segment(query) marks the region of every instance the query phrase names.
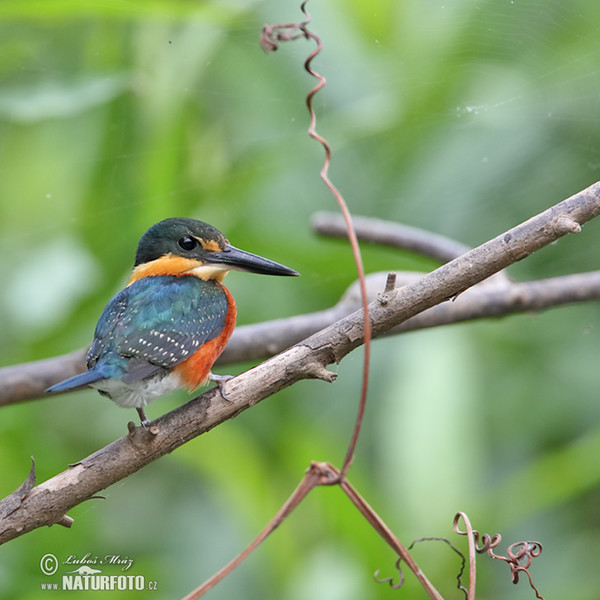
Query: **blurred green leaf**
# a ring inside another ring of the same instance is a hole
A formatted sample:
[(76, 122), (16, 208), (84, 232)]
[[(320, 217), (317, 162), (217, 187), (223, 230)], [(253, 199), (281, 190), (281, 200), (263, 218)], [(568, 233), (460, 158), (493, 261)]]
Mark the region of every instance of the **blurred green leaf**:
[(20, 89), (13, 88), (0, 93), (0, 118), (18, 123), (31, 123), (48, 119), (72, 117), (89, 109), (112, 101), (127, 88), (127, 76), (112, 74), (104, 77), (85, 78), (69, 83), (47, 80), (38, 85)]

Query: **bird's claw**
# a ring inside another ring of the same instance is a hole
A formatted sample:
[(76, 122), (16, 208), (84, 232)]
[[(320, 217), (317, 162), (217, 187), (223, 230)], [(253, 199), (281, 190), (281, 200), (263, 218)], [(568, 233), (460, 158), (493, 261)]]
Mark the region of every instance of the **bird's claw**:
[(234, 376), (228, 375), (218, 375), (211, 373), (209, 375), (209, 380), (215, 382), (220, 392), (223, 399), (229, 402), (230, 401), (226, 393), (224, 388), (224, 384), (228, 381), (234, 378)]

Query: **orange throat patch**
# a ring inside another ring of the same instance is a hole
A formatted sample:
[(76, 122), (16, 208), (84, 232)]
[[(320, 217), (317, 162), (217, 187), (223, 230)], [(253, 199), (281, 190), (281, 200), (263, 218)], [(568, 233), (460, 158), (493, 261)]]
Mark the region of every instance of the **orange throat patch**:
[(127, 285), (130, 285), (136, 281), (151, 276), (195, 276), (205, 280), (213, 280), (222, 281), (229, 269), (218, 265), (204, 264), (197, 260), (168, 254), (152, 261), (139, 265), (134, 268)]

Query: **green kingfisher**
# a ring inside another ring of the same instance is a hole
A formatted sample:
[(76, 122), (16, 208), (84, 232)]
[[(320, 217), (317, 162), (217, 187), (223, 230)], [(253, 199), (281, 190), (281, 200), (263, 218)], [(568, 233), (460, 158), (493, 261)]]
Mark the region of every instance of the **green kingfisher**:
[(224, 349), (234, 329), (236, 318), (236, 306), (233, 297), (221, 281), (230, 269), (270, 275), (297, 276), (297, 272), (285, 266), (234, 247), (218, 229), (204, 222), (186, 218), (170, 218), (153, 225), (140, 239), (132, 272), (126, 287), (111, 299), (99, 318), (92, 343), (86, 357), (88, 370), (50, 387), (47, 392), (62, 392), (88, 386), (96, 389), (123, 407), (136, 407), (143, 426), (149, 423), (143, 409), (148, 403), (181, 387), (187, 388), (191, 392), (210, 379), (220, 384), (228, 377), (211, 374), (211, 368)]

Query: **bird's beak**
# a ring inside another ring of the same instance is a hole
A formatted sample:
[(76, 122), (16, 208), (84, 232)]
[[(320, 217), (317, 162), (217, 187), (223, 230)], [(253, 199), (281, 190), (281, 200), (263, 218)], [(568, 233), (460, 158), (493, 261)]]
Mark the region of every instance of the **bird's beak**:
[(211, 252), (205, 259), (207, 264), (212, 264), (220, 266), (224, 266), (230, 269), (268, 275), (287, 276), (299, 276), (300, 274), (294, 270), (273, 261), (237, 248), (228, 244), (221, 252)]

